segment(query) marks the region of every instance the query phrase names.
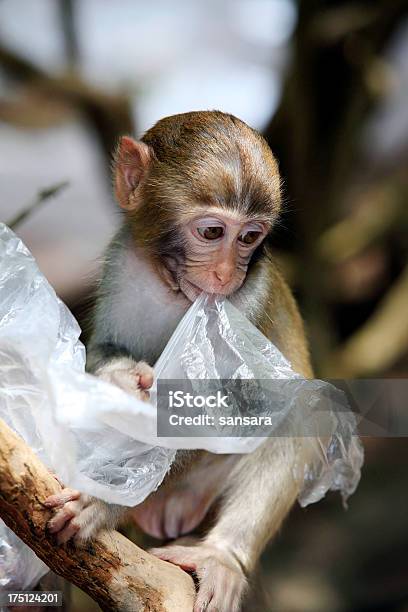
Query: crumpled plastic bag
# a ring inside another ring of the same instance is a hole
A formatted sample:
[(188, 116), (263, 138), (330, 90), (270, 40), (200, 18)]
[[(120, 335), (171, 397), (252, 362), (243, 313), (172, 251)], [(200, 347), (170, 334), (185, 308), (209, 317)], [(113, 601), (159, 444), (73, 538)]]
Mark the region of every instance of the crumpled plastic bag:
[[(232, 436), (227, 430), (223, 436), (194, 438), (157, 437), (156, 410), (151, 404), (142, 402), (104, 381), (85, 373), (85, 350), (79, 339), (80, 327), (41, 273), (28, 249), (8, 227), (0, 223), (0, 417), (22, 436), (47, 465), (54, 470), (65, 484), (113, 503), (134, 506), (141, 502), (160, 485), (172, 462), (177, 448), (201, 448), (212, 452), (249, 453), (266, 440), (262, 437)], [(327, 384), (319, 381), (306, 381), (294, 372), (285, 358), (228, 300), (202, 295), (190, 308), (181, 321), (155, 367), (156, 377), (160, 379), (280, 379), (295, 382), (296, 391), (291, 398), (280, 392), (277, 426), (286, 418), (294, 418), (295, 410), (307, 399), (302, 411), (313, 414), (313, 390), (317, 391)], [(326, 409), (325, 416), (329, 415), (329, 439), (307, 438), (314, 448), (314, 460), (308, 465), (297, 465), (297, 477), (304, 481), (299, 500), (302, 506), (319, 499), (330, 489), (340, 490), (345, 498), (353, 492), (358, 484), (363, 457), (360, 441), (355, 435), (355, 423), (352, 413)], [(336, 394), (334, 404), (339, 401), (343, 409), (346, 402)]]
[[(0, 592), (3, 590), (28, 590), (35, 586), (39, 581), (49, 570), (46, 564), (42, 562), (28, 546), (10, 529), (9, 529), (0, 518)], [(0, 610), (4, 610), (1, 606)]]
[[(298, 500), (302, 507), (320, 500), (328, 490), (340, 490), (344, 503), (357, 487), (363, 462), (363, 449), (357, 433), (356, 421), (344, 393), (327, 382), (319, 380), (307, 380), (295, 372), (286, 358), (230, 301), (222, 298), (203, 295), (194, 302), (179, 324), (155, 366), (156, 381), (152, 388), (153, 396), (157, 390), (157, 380), (176, 380), (205, 381), (205, 385), (196, 385), (210, 395), (212, 382), (215, 394), (217, 380), (224, 380), (223, 390), (228, 389), (228, 380), (232, 381), (230, 386), (235, 390), (235, 381), (242, 380), (250, 382), (239, 387), (239, 400), (229, 408), (228, 415), (234, 418), (244, 414), (270, 416), (273, 424), (269, 428), (253, 426), (253, 434), (246, 426), (244, 438), (240, 428), (226, 426), (218, 430), (218, 437), (159, 437), (160, 443), (170, 447), (188, 449), (202, 448), (215, 453), (244, 453), (253, 451), (266, 440), (264, 436), (299, 436), (310, 458), (309, 464), (299, 463), (294, 468), (294, 475), (301, 484)], [(206, 412), (210, 415), (218, 411), (207, 408)]]

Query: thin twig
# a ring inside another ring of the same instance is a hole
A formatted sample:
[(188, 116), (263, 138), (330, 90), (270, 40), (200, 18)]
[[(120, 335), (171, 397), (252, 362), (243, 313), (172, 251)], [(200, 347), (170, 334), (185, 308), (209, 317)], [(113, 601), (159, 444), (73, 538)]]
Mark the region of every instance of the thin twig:
[(10, 228), (14, 229), (20, 224), (27, 218), (45, 202), (59, 193), (69, 185), (69, 181), (64, 181), (55, 185), (44, 189), (39, 192), (35, 200), (13, 218), (8, 224)]

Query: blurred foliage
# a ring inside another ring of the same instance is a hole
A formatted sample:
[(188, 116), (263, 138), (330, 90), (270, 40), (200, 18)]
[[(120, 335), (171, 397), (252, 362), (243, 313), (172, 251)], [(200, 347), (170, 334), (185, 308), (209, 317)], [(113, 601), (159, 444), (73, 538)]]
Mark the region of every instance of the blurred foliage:
[[(280, 106), (266, 130), (265, 135), (278, 159), (290, 205), (283, 224), (285, 228), (274, 240), (277, 248), (290, 255), (292, 281), (301, 301), (308, 328), (317, 374), (335, 377), (380, 375), (394, 367), (402, 357), (406, 360), (408, 344), (408, 322), (405, 312), (408, 306), (408, 294), (404, 271), (407, 260), (407, 244), (404, 240), (408, 226), (408, 216), (405, 205), (407, 193), (407, 159), (405, 154), (390, 167), (368, 166), (361, 145), (363, 131), (372, 112), (390, 93), (384, 51), (401, 20), (408, 15), (406, 2), (355, 2), (314, 0), (299, 3), (299, 18), (294, 40), (292, 60), (287, 74)], [(373, 351), (380, 352), (386, 340), (388, 345), (381, 358), (372, 361)]]

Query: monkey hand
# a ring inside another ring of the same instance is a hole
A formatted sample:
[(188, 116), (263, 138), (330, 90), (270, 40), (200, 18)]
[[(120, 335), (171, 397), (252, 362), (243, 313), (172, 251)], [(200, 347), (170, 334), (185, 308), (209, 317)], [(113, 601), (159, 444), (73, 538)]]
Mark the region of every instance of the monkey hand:
[(119, 387), (130, 394), (135, 395), (139, 399), (146, 401), (150, 398), (148, 390), (152, 385), (154, 377), (154, 371), (147, 363), (142, 361), (138, 362), (129, 357), (119, 357), (113, 359), (100, 367), (95, 373), (98, 377)]
[(55, 508), (56, 512), (48, 523), (48, 531), (57, 535), (57, 542), (60, 544), (66, 543), (69, 539), (74, 539), (75, 543), (80, 544), (95, 536), (98, 531), (104, 528), (112, 529), (116, 527), (120, 519), (127, 509), (124, 507), (108, 504), (96, 498), (83, 494), (73, 489), (65, 488), (60, 493), (50, 496), (45, 500), (44, 505), (49, 508)]
[(230, 553), (203, 542), (199, 542), (193, 545), (181, 545), (191, 542), (191, 538), (183, 538), (168, 546), (150, 549), (150, 552), (161, 559), (172, 563), (187, 571), (196, 573), (199, 583), (199, 588), (194, 607), (194, 612), (239, 612), (242, 598), (247, 586), (247, 581), (241, 566), (236, 558)]

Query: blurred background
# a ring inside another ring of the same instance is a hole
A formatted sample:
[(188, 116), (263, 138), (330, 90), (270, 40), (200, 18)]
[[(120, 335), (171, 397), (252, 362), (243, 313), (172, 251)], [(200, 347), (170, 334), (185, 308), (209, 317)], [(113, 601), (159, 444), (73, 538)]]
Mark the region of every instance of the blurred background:
[[(103, 2), (96, 0), (0, 0), (0, 220), (13, 226), (35, 256), (44, 274), (81, 322), (99, 264), (99, 257), (121, 219), (111, 193), (110, 165), (112, 152), (121, 133), (140, 135), (162, 116), (198, 109), (217, 109), (235, 114), (264, 134), (278, 159), (284, 181), (285, 211), (272, 239), (274, 251), (300, 303), (306, 324), (317, 375), (334, 377), (407, 377), (408, 370), (408, 2), (397, 0), (338, 1), (310, 0), (174, 0)], [(406, 439), (365, 439), (366, 459), (362, 480), (345, 513), (336, 495), (304, 510), (296, 509), (286, 526), (264, 554), (261, 570), (262, 590), (268, 603), (259, 603), (258, 609), (285, 612), (408, 611), (408, 447)], [(70, 610), (97, 609), (75, 589)]]

